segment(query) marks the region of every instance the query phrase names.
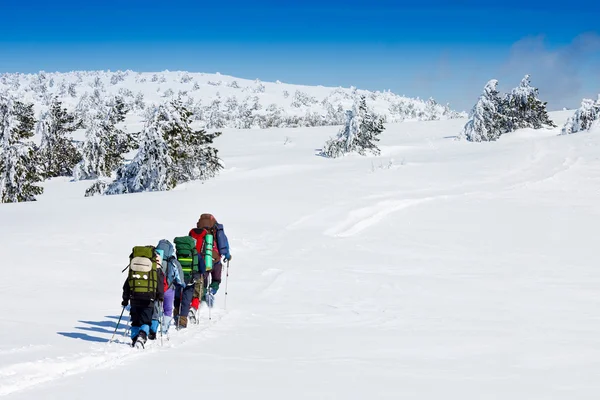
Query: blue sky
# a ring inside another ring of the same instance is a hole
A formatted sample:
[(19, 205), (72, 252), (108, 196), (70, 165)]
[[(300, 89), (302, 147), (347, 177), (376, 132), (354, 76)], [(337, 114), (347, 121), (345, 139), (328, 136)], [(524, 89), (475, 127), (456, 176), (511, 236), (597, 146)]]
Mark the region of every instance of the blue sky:
[(413, 97), (433, 97), (458, 109), (469, 110), (488, 79), (497, 78), (503, 91), (516, 86), (525, 73), (530, 73), (532, 81), (551, 108), (576, 107), (583, 97), (595, 97), (600, 90), (600, 5), (586, 0), (575, 3), (507, 0), (496, 6), (484, 5), (484, 1), (445, 2), (436, 0), (407, 3), (389, 0), (303, 1), (223, 1), (219, 3), (202, 1), (126, 1), (63, 1), (49, 2), (0, 0), (3, 17), (0, 26), (0, 72), (62, 71), (100, 69), (129, 69), (139, 71), (186, 70), (198, 72), (219, 72), (244, 78), (314, 85), (357, 87), (375, 90), (390, 90)]

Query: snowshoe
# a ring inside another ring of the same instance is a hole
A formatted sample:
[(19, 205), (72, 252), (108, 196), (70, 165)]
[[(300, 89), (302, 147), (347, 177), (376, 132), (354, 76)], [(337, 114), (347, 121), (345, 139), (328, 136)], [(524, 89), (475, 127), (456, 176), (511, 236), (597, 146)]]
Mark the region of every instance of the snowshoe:
[(147, 338), (145, 331), (140, 331), (140, 333), (135, 337), (134, 338), (132, 343), (132, 347), (144, 349), (142, 348), (145, 348), (145, 345)]

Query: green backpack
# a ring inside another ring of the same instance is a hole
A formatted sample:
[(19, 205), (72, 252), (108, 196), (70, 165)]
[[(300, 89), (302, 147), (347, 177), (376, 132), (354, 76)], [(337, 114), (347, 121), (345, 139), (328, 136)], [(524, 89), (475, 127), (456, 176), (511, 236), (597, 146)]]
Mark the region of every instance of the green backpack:
[(158, 289), (158, 278), (155, 247), (151, 246), (134, 246), (130, 258), (130, 263), (128, 267), (128, 283), (130, 291), (130, 295), (131, 299), (154, 300)]
[(182, 267), (186, 284), (192, 281), (193, 274), (198, 272), (198, 254), (196, 248), (196, 240), (190, 236), (174, 237), (174, 241), (177, 259)]

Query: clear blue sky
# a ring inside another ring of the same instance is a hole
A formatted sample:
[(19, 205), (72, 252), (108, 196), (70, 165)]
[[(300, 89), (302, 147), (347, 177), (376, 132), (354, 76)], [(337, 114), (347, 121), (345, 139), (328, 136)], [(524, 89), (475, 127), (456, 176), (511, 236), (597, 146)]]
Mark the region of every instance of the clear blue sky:
[(600, 16), (600, 1), (554, 2), (504, 0), (497, 6), (484, 5), (485, 1), (444, 2), (436, 0), (404, 2), (387, 0), (303, 1), (272, 1), (258, 0), (210, 2), (202, 1), (97, 1), (26, 1), (0, 0), (0, 72), (20, 72), (123, 69), (141, 71), (186, 70), (198, 72), (216, 72), (246, 78), (325, 86), (353, 86), (375, 90), (390, 89), (396, 93), (426, 98), (431, 96), (458, 109), (470, 109), (488, 79), (497, 78), (503, 91), (515, 86), (526, 72), (532, 74), (532, 81), (552, 108), (577, 106), (583, 96), (594, 97), (600, 92)]

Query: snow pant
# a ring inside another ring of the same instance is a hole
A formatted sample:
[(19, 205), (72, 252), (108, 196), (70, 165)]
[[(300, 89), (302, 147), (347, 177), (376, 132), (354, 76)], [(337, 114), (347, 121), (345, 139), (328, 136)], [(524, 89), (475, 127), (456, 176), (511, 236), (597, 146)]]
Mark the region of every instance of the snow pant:
[(154, 310), (152, 319), (152, 323), (150, 329), (153, 332), (157, 332), (160, 322), (161, 311), (163, 315), (162, 328), (162, 332), (167, 334), (173, 315), (174, 300), (175, 294), (175, 289), (169, 288), (164, 294), (164, 300), (162, 304), (162, 311), (160, 302), (155, 302)]
[(178, 315), (187, 317), (189, 312), (194, 292), (195, 285), (188, 285), (183, 288), (179, 287), (176, 289), (175, 294), (174, 305), (175, 309), (178, 309)]
[(152, 322), (152, 318), (154, 310), (154, 301), (145, 300), (135, 301), (134, 299), (131, 303), (130, 311), (131, 327), (131, 338), (133, 339), (139, 335), (140, 331), (144, 331), (148, 336), (150, 329), (150, 325)]
[[(213, 294), (216, 294), (219, 288), (221, 282), (222, 272), (223, 267), (221, 262), (219, 262), (214, 264), (211, 271), (205, 272), (204, 277), (204, 286), (206, 289), (209, 287), (208, 282), (208, 278), (210, 274), (211, 280), (210, 287), (212, 290)], [(202, 296), (203, 300), (205, 296)]]
[(200, 299), (202, 295), (204, 277), (202, 274), (199, 279), (195, 282), (194, 287), (193, 295), (191, 305), (196, 311), (199, 307), (200, 303)]

